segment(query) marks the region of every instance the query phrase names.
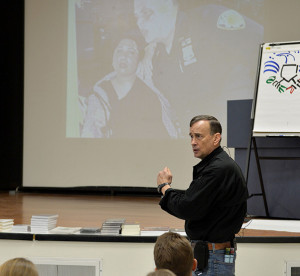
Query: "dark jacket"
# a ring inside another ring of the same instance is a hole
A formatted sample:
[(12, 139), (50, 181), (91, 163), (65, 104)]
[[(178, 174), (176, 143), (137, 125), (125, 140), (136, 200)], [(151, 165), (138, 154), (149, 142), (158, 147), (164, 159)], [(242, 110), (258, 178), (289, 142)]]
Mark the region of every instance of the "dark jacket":
[(212, 242), (225, 242), (233, 239), (235, 234), (239, 232), (246, 214), (248, 193), (243, 174), (240, 168), (230, 156), (220, 147), (206, 157), (194, 167), (193, 174), (193, 180), (188, 189), (184, 192), (168, 189), (160, 202), (161, 208), (172, 215), (185, 220), (185, 230), (188, 237), (192, 240), (202, 240)]

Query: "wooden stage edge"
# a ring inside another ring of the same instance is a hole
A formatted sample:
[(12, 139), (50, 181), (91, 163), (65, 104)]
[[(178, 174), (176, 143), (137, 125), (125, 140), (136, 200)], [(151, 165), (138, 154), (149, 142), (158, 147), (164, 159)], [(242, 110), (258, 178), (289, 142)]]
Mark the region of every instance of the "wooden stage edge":
[[(159, 205), (160, 196), (135, 196), (123, 195), (113, 196), (109, 195), (65, 194), (37, 193), (31, 193), (0, 191), (0, 219), (14, 219), (14, 224), (30, 224), (31, 215), (42, 214), (58, 214), (58, 219), (57, 226), (72, 227), (100, 227), (105, 220), (109, 218), (125, 218), (127, 222), (136, 222), (140, 224), (141, 228), (148, 227), (164, 227), (184, 229), (184, 221), (176, 218), (170, 215), (161, 209)], [(255, 230), (242, 229), (237, 235), (239, 237), (300, 237), (300, 233), (275, 231)]]

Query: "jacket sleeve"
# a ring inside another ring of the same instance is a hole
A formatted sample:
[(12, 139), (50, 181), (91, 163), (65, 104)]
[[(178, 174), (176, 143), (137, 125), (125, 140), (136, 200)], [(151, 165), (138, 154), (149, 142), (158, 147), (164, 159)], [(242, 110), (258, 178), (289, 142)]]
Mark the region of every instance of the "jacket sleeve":
[(161, 208), (172, 215), (176, 216), (178, 218), (186, 220), (189, 219), (198, 219), (203, 217), (207, 215), (208, 211), (213, 204), (215, 204), (216, 196), (218, 194), (220, 178), (215, 176), (212, 172), (208, 172), (199, 178), (193, 181), (192, 182), (187, 190), (183, 194), (177, 191), (172, 189), (168, 189), (165, 194), (165, 196), (161, 199), (160, 204)]

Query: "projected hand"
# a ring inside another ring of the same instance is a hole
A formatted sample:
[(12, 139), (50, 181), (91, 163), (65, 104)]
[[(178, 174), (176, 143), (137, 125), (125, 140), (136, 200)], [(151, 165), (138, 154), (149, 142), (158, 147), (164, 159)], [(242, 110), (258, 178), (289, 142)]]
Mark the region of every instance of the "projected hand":
[(167, 167), (166, 167), (161, 171), (160, 171), (157, 177), (157, 185), (159, 185), (163, 183), (172, 183), (172, 174), (169, 168)]

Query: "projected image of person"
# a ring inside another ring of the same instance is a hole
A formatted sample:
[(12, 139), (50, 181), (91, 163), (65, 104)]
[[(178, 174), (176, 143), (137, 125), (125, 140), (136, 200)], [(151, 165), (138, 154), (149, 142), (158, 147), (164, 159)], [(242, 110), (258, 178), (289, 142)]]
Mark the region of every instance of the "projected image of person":
[(110, 73), (100, 80), (94, 85), (93, 92), (88, 98), (87, 110), (82, 131), (82, 137), (105, 138), (113, 137), (114, 138), (142, 138), (169, 137), (170, 134), (167, 129), (169, 125), (164, 124), (163, 119), (163, 111), (162, 98), (159, 97), (158, 92), (153, 90), (148, 86), (136, 75), (139, 59), (139, 53), (137, 44), (133, 39), (127, 38), (121, 40), (114, 51), (112, 64), (115, 71)]
[(143, 79), (150, 81), (170, 102), (180, 120), (179, 123), (181, 128), (190, 117), (192, 117), (200, 111), (209, 113), (212, 107), (216, 109), (219, 117), (226, 116), (226, 100), (252, 97), (255, 75), (258, 47), (263, 38), (263, 29), (261, 25), (234, 10), (224, 6), (211, 4), (207, 5), (197, 5), (181, 10), (181, 5), (189, 5), (183, 1), (171, 0), (134, 0), (134, 12), (138, 26), (147, 44), (145, 48), (145, 56), (139, 68), (139, 73)]

